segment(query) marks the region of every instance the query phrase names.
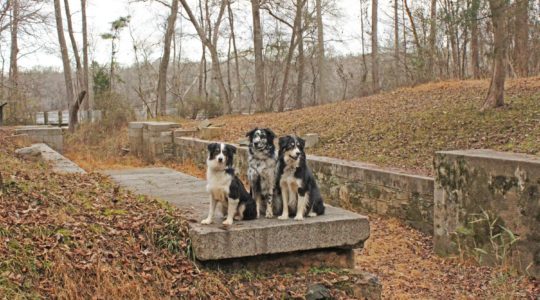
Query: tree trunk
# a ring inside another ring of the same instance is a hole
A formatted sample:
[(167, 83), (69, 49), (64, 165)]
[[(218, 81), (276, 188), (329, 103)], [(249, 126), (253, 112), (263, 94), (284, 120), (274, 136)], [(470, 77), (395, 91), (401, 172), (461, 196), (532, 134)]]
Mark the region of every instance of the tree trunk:
[(430, 50), (430, 54), (428, 64), (429, 73), (432, 77), (434, 74), (434, 69), (436, 53), (436, 31), (437, 21), (436, 23), (437, 17), (437, 0), (431, 0), (431, 6), (430, 25), (429, 44)]
[(478, 12), (480, 4), (480, 0), (472, 0), (471, 9), (471, 62), (473, 77), (475, 79), (479, 79), (480, 77), (479, 51), (479, 45), (478, 47), (479, 42), (478, 19)]
[(236, 92), (238, 100), (239, 105), (241, 106), (242, 100), (240, 73), (240, 71), (238, 53), (236, 41), (236, 37), (234, 27), (234, 15), (232, 10), (230, 1), (228, 1), (227, 6), (228, 10), (229, 22), (231, 33), (232, 42), (234, 58), (235, 62), (235, 69), (237, 85), (236, 87), (237, 91)]
[(263, 41), (261, 24), (260, 13), (260, 0), (251, 0), (252, 9), (253, 27), (253, 31), (255, 63), (255, 89), (256, 111), (265, 111), (271, 108), (267, 107), (266, 101), (265, 70), (263, 52)]
[[(84, 103), (84, 109), (89, 113), (90, 108), (93, 106), (91, 102), (93, 101), (93, 90), (90, 85), (89, 61), (88, 56), (88, 42), (87, 23), (86, 8), (87, 4), (86, 0), (81, 0), (82, 25), (83, 47), (83, 82), (84, 88), (87, 92), (86, 98), (88, 99)], [(90, 115), (87, 117), (91, 117)]]
[(164, 39), (164, 43), (163, 54), (160, 62), (158, 76), (158, 85), (157, 90), (160, 115), (162, 116), (166, 115), (167, 103), (167, 76), (168, 68), (170, 57), (170, 52), (172, 37), (175, 31), (175, 23), (177, 18), (178, 12), (178, 0), (173, 0), (172, 2), (170, 15), (168, 18), (166, 31)]
[(316, 7), (317, 29), (317, 48), (318, 70), (319, 75), (318, 78), (318, 103), (320, 104), (324, 103), (328, 101), (327, 89), (326, 84), (327, 78), (326, 74), (325, 61), (324, 33), (324, 27), (322, 15), (322, 0), (316, 0)]
[(297, 37), (298, 41), (298, 46), (297, 67), (298, 69), (297, 80), (296, 99), (295, 108), (298, 109), (302, 108), (303, 102), (303, 86), (304, 82), (305, 64), (304, 50), (303, 35), (303, 20), (302, 22), (303, 9), (300, 10), (300, 15), (299, 28)]
[(364, 12), (363, 1), (364, 0), (360, 0), (360, 16), (361, 36), (361, 40), (362, 58), (363, 70), (361, 80), (362, 83), (365, 83), (367, 81), (368, 69), (366, 60), (365, 47), (365, 42), (364, 31), (365, 33), (364, 26), (364, 16), (368, 17), (367, 16), (367, 8)]
[[(398, 23), (399, 18), (398, 11), (398, 0), (394, 0), (394, 8), (393, 6), (394, 12), (394, 64), (396, 80), (396, 84), (399, 85), (400, 76), (399, 59), (399, 21)], [(363, 23), (362, 26), (363, 28)], [(363, 44), (362, 47), (363, 49)]]
[(297, 0), (296, 7), (296, 12), (293, 26), (291, 36), (290, 43), (286, 59), (281, 92), (280, 95), (278, 105), (278, 111), (283, 112), (285, 108), (285, 99), (286, 97), (290, 70), (292, 58), (297, 44), (296, 39), (299, 33), (301, 18), (302, 10), (307, 0)]
[(19, 75), (18, 70), (18, 55), (19, 51), (18, 44), (18, 34), (19, 12), (19, 0), (12, 0), (12, 4), (11, 35), (11, 45), (10, 60), (9, 77), (8, 102), (10, 107), (10, 111), (11, 117), (17, 117), (17, 108), (19, 99), (18, 98), (18, 79)]
[(79, 87), (79, 89), (83, 89), (82, 66), (80, 57), (76, 40), (74, 34), (69, 4), (69, 0), (64, 0), (64, 7), (66, 15), (66, 19), (68, 28), (68, 33), (72, 47), (75, 61), (76, 65), (76, 75)]
[(505, 0), (489, 0), (489, 5), (492, 17), (493, 30), (494, 40), (492, 76), (488, 93), (483, 106), (481, 110), (503, 106), (504, 104), (504, 87), (506, 72), (506, 53), (507, 47), (506, 34), (506, 22), (505, 13), (508, 7)]
[(516, 72), (520, 77), (524, 77), (528, 76), (528, 64), (529, 52), (528, 45), (529, 33), (528, 10), (529, 0), (516, 0), (515, 6), (516, 10), (515, 15), (515, 58)]
[(380, 89), (379, 76), (379, 69), (378, 46), (378, 35), (377, 31), (378, 23), (378, 0), (372, 0), (372, 34), (371, 38), (372, 44), (372, 87), (373, 93), (378, 93)]
[[(54, 6), (56, 25), (57, 33), (59, 41), (60, 48), (63, 66), (64, 75), (66, 90), (66, 97), (68, 102), (68, 106), (75, 105), (72, 101), (74, 100), (73, 84), (71, 74), (71, 68), (68, 53), (66, 40), (65, 39), (63, 26), (60, 0), (54, 0)], [(75, 129), (75, 121), (70, 119), (69, 125), (69, 129), (72, 133)]]

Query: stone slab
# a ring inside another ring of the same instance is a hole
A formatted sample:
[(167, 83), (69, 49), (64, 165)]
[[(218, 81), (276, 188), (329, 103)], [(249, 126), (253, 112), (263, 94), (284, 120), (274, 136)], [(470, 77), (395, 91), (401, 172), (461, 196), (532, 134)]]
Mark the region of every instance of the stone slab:
[(41, 159), (48, 162), (52, 165), (53, 171), (59, 173), (74, 174), (84, 174), (87, 172), (81, 168), (70, 160), (60, 154), (45, 144), (33, 144), (32, 146), (16, 150), (16, 154), (21, 157), (25, 158), (34, 159)]
[(268, 219), (262, 218), (257, 220), (236, 222), (233, 226), (222, 226), (218, 216), (215, 217), (215, 224), (209, 225), (202, 225), (198, 222), (206, 217), (210, 200), (205, 190), (206, 181), (165, 168), (144, 168), (139, 169), (115, 170), (105, 171), (115, 181), (121, 185), (137, 193), (161, 198), (182, 209), (192, 221), (190, 225), (190, 234), (195, 255), (200, 261), (216, 260), (310, 250), (317, 249), (339, 248), (348, 249), (360, 248), (369, 236), (370, 231), (368, 218), (339, 208), (328, 206), (325, 215), (307, 219), (303, 221)]

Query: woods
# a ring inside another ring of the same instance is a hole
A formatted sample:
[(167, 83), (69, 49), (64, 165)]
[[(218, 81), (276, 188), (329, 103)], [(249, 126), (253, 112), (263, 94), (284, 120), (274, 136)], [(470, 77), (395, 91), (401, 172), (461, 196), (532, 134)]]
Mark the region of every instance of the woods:
[[(358, 18), (346, 21), (356, 25), (352, 39), (343, 35), (343, 4), (333, 0), (264, 1), (257, 0), (203, 1), (176, 0), (168, 1), (136, 1), (128, 4), (138, 9), (146, 7), (160, 11), (159, 30), (154, 41), (144, 36), (145, 29), (137, 24), (131, 24), (127, 13), (108, 21), (111, 30), (104, 32), (89, 31), (87, 21), (87, 1), (57, 0), (50, 4), (39, 0), (2, 1), (0, 16), (2, 67), (0, 100), (8, 103), (5, 115), (9, 122), (32, 119), (30, 111), (72, 107), (82, 92), (86, 91), (82, 106), (86, 110), (99, 106), (105, 109), (110, 98), (120, 100), (140, 114), (148, 116), (178, 115), (184, 117), (211, 116), (234, 113), (248, 113), (268, 111), (282, 111), (358, 97), (426, 82), (453, 79), (483, 79), (491, 82), (481, 110), (504, 106), (504, 82), (506, 78), (538, 76), (540, 69), (540, 32), (539, 7), (529, 0), (454, 0), (413, 2), (409, 0), (380, 3), (376, 0), (354, 2), (361, 8), (353, 14)], [(56, 30), (55, 55), (61, 57), (64, 91), (39, 90), (27, 78), (37, 78), (46, 85), (59, 86), (53, 82), (58, 76), (42, 76), (36, 68), (19, 70), (21, 56), (32, 55), (40, 50), (20, 52), (22, 38), (25, 46), (29, 43), (39, 43), (39, 37), (30, 33), (29, 29)], [(96, 42), (110, 42), (108, 60), (96, 60)], [(186, 50), (196, 44), (195, 40), (199, 41), (200, 56), (198, 61)], [(105, 82), (109, 93), (96, 100), (94, 95)], [(354, 40), (355, 49), (341, 50), (350, 40)], [(46, 10), (54, 10), (54, 23), (47, 15)], [(117, 54), (125, 47), (122, 54), (122, 63), (117, 63)], [(131, 40), (122, 37), (128, 26)], [(108, 74), (100, 72), (99, 68), (108, 68)]]

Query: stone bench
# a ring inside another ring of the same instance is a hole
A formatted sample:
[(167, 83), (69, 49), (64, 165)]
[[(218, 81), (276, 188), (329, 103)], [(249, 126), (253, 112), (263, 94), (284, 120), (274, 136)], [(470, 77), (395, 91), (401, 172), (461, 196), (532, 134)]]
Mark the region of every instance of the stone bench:
[(303, 221), (268, 219), (263, 218), (251, 221), (238, 221), (232, 226), (223, 226), (218, 216), (214, 218), (215, 223), (211, 225), (203, 225), (199, 223), (208, 214), (209, 198), (205, 190), (205, 181), (165, 168), (145, 168), (139, 169), (107, 171), (114, 181), (135, 192), (163, 199), (182, 209), (190, 220), (190, 234), (194, 254), (199, 261), (216, 265), (217, 261), (228, 265), (235, 264), (251, 264), (264, 260), (271, 260), (275, 265), (288, 266), (297, 265), (304, 268), (310, 257), (316, 265), (349, 268), (354, 266), (353, 249), (362, 248), (364, 241), (368, 239), (370, 231), (368, 218), (339, 208), (328, 206), (325, 215), (307, 219)]

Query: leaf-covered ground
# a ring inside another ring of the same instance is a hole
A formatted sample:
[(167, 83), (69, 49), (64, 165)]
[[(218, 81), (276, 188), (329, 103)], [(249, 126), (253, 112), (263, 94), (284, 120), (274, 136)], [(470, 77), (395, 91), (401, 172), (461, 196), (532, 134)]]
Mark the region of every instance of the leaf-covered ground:
[[(481, 113), (479, 109), (487, 92), (489, 81), (452, 81), (427, 84), (411, 88), (405, 88), (368, 97), (281, 113), (269, 113), (246, 116), (226, 116), (215, 119), (214, 123), (225, 124), (224, 133), (219, 139), (234, 142), (243, 137), (245, 133), (255, 127), (270, 127), (278, 134), (295, 134), (316, 133), (320, 135), (320, 143), (309, 151), (313, 154), (372, 163), (387, 167), (398, 168), (421, 174), (432, 174), (431, 168), (434, 151), (442, 150), (490, 148), (496, 150), (538, 154), (540, 150), (540, 77), (510, 80), (506, 83), (506, 107)], [(187, 126), (193, 126), (193, 123), (180, 121)]]
[(321, 283), (328, 287), (335, 298), (342, 299), (351, 298), (340, 287), (348, 286), (356, 276), (330, 270), (301, 273), (268, 275), (245, 272), (226, 273), (200, 270), (189, 258), (190, 252), (186, 221), (179, 210), (159, 201), (132, 194), (116, 186), (104, 176), (94, 173), (83, 175), (61, 175), (52, 172), (46, 163), (21, 160), (15, 157), (13, 151), (22, 145), (8, 131), (0, 129), (0, 299), (51, 298), (76, 299), (164, 299), (173, 298), (196, 299), (270, 299), (285, 298), (302, 299), (309, 284)]

